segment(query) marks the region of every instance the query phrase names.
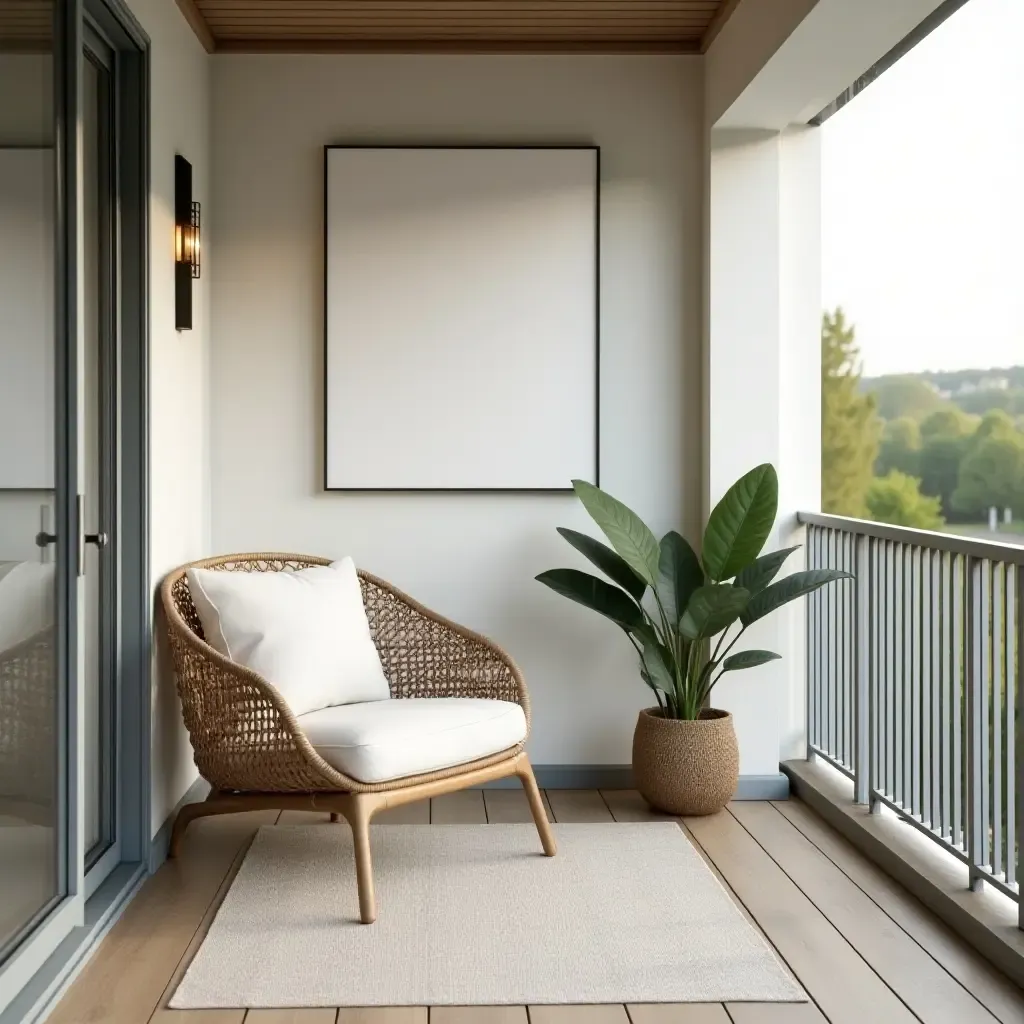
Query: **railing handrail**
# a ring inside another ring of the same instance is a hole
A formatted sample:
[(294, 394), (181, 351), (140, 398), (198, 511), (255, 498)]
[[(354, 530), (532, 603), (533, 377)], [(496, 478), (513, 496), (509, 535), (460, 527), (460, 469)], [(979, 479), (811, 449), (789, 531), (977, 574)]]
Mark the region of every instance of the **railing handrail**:
[(1024, 546), (905, 527), (824, 513), (799, 512), (796, 519), (800, 524), (831, 528), (853, 534), (943, 551), (1024, 566)]

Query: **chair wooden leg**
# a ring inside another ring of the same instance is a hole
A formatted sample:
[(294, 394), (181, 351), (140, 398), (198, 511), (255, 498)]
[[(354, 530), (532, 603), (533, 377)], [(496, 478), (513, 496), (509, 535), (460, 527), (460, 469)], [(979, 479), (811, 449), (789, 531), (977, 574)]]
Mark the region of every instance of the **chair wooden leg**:
[(363, 924), (372, 924), (376, 918), (376, 908), (369, 835), (370, 820), (377, 807), (377, 801), (369, 794), (356, 794), (351, 797), (350, 806), (351, 810), (347, 816), (352, 830), (356, 869), (360, 915)]
[(545, 855), (551, 857), (557, 853), (557, 847), (531, 765), (527, 756), (523, 753), (519, 760), (516, 772), (524, 788), (535, 824), (540, 837)]
[(205, 801), (186, 804), (182, 806), (175, 818), (168, 848), (168, 858), (175, 858), (179, 855), (183, 838), (189, 824), (195, 819), (206, 816), (228, 813), (236, 813), (247, 808), (239, 805), (239, 798), (235, 797), (221, 798), (216, 791), (212, 791)]

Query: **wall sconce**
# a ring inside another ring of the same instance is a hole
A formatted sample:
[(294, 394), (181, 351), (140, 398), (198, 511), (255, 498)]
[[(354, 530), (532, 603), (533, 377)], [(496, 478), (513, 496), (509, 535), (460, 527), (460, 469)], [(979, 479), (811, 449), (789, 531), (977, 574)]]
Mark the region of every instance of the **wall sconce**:
[(175, 155), (175, 327), (179, 331), (192, 329), (192, 280), (200, 277), (201, 268), (200, 253), (200, 203), (192, 201), (192, 165), (183, 156)]

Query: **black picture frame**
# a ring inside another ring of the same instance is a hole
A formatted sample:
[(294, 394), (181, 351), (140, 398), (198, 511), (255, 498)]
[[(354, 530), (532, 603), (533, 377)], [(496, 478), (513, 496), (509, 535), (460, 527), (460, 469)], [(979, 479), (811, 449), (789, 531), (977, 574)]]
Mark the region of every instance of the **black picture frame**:
[(503, 143), (424, 142), (419, 143), (360, 141), (325, 144), (323, 148), (322, 183), (323, 314), (322, 413), (321, 433), (322, 455), (322, 488), (327, 493), (501, 494), (572, 495), (574, 491), (571, 485), (555, 488), (511, 487), (339, 487), (329, 485), (328, 448), (329, 405), (327, 396), (329, 352), (328, 240), (329, 224), (328, 194), (329, 190), (329, 156), (332, 150), (437, 150), (442, 151), (547, 150), (590, 151), (594, 154), (594, 342), (594, 451), (593, 484), (600, 486), (600, 406), (601, 264), (601, 147), (594, 143)]

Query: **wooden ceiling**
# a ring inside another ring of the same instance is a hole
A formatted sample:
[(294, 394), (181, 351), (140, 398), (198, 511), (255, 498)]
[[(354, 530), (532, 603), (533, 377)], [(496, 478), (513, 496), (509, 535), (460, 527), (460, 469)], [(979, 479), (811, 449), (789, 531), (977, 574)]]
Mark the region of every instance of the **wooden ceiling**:
[(176, 0), (180, 8), (205, 47), (212, 52), (702, 52), (739, 0)]
[(52, 43), (54, 0), (0, 0), (0, 52), (51, 52)]

